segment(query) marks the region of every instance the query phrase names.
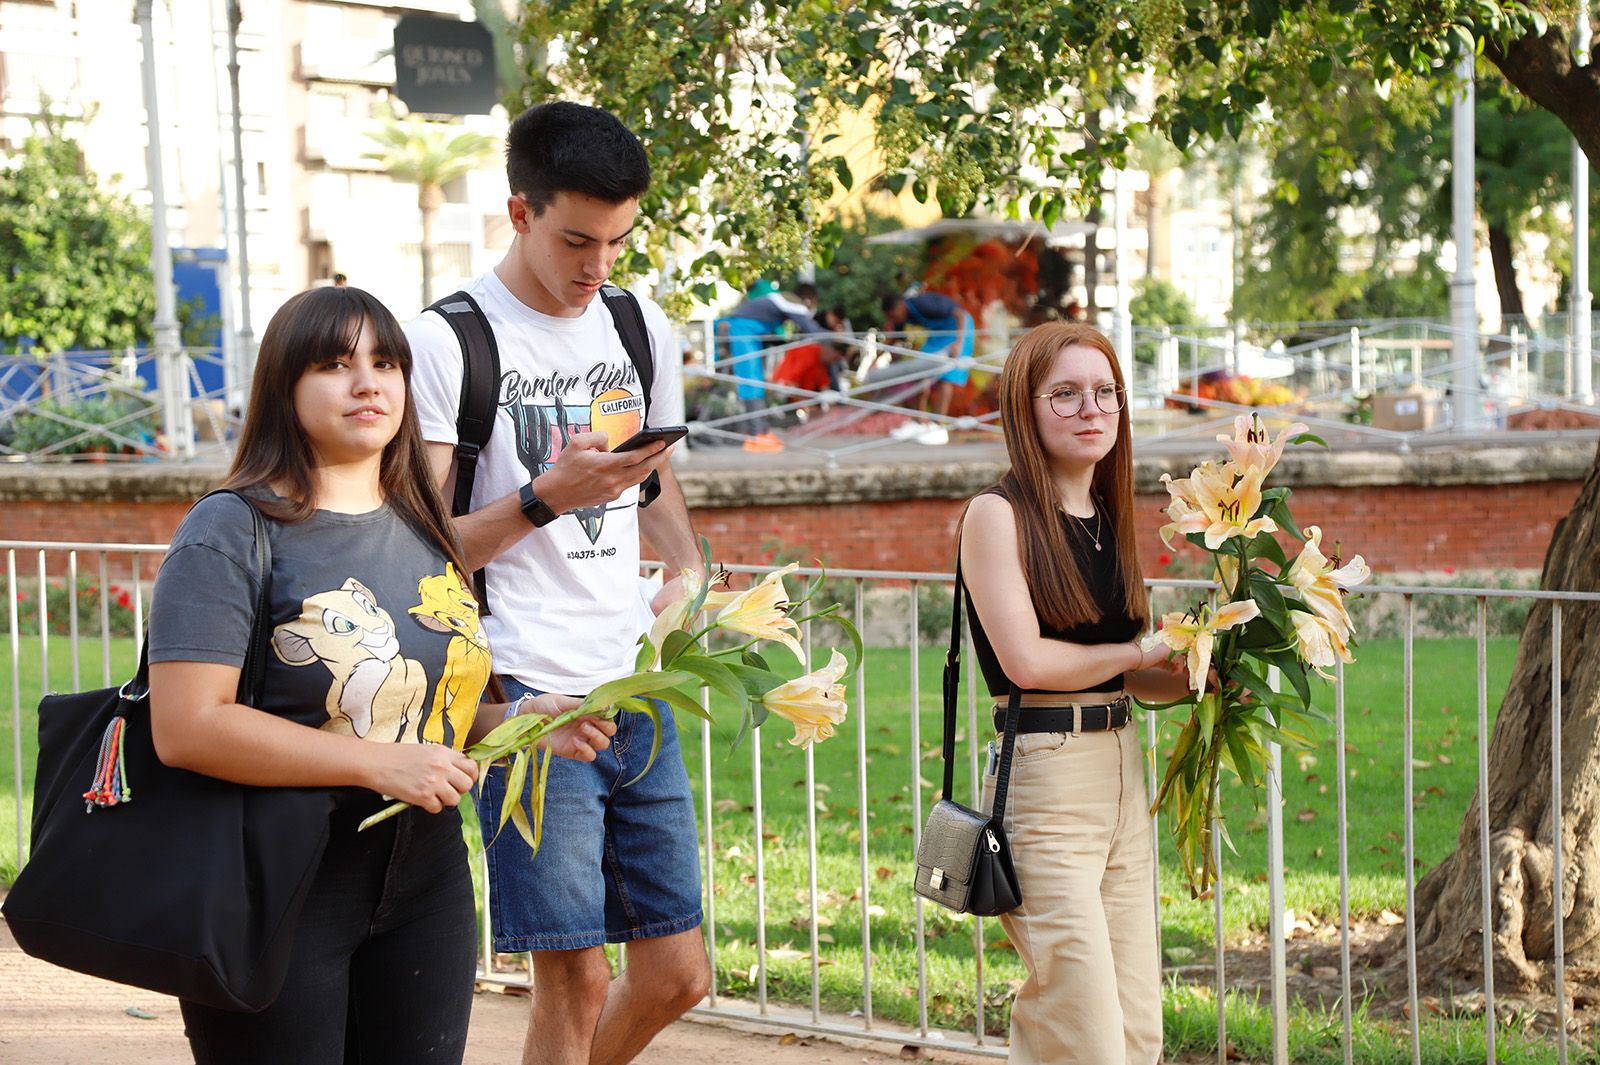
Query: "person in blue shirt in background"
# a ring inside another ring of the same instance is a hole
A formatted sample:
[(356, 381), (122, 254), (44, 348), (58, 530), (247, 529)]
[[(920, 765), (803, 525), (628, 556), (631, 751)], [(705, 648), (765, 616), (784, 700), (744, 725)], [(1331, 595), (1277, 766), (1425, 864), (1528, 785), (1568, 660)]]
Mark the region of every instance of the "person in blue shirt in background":
[(748, 451), (782, 451), (783, 444), (771, 431), (764, 411), (767, 405), (765, 351), (785, 322), (792, 322), (801, 333), (815, 334), (828, 332), (814, 317), (819, 292), (813, 284), (800, 283), (792, 295), (774, 291), (749, 298), (718, 323), (718, 333), (727, 340), (730, 361), (729, 372), (740, 380), (735, 389), (738, 398), (752, 416), (747, 422), (752, 434), (744, 446)]
[[(973, 356), (975, 332), (972, 315), (951, 297), (936, 292), (920, 292), (913, 294), (891, 293), (883, 297), (884, 329), (888, 334), (900, 331), (908, 324), (915, 324), (927, 332), (919, 350), (953, 359)], [(969, 371), (962, 367), (954, 367), (945, 372), (931, 386), (932, 411), (942, 416), (948, 414), (954, 389), (967, 383)]]

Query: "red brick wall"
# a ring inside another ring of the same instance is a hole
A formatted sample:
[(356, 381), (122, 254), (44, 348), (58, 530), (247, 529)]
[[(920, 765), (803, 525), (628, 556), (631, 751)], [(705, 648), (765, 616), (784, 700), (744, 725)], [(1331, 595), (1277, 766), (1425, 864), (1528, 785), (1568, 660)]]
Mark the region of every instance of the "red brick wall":
[[(1395, 486), (1354, 488), (1304, 487), (1296, 490), (1291, 503), (1298, 521), (1321, 526), (1327, 541), (1342, 540), (1345, 554), (1360, 553), (1376, 570), (1539, 568), (1556, 522), (1568, 512), (1581, 484), (1577, 480), (1455, 487)], [(820, 559), (830, 567), (948, 572), (955, 525), (964, 500), (897, 500), (841, 504), (701, 508), (695, 514), (696, 529), (710, 539), (719, 558), (732, 562), (762, 562), (777, 552), (791, 559)], [(186, 510), (186, 504), (166, 502), (8, 502), (0, 519), (0, 539), (165, 543)], [(1140, 551), (1147, 573), (1160, 572), (1159, 557), (1166, 551), (1157, 537), (1166, 496), (1142, 495), (1137, 498), (1142, 534)]]
[[(1581, 485), (1578, 480), (1504, 485), (1445, 487), (1404, 486), (1345, 489), (1311, 486), (1295, 490), (1291, 503), (1297, 522), (1321, 526), (1326, 542), (1342, 541), (1345, 556), (1359, 552), (1374, 569), (1389, 571), (1438, 571), (1452, 569), (1540, 568), (1556, 522), (1569, 511)], [(811, 507), (775, 506), (704, 510), (695, 514), (696, 529), (709, 538), (720, 558), (738, 562), (767, 560), (777, 544), (787, 559), (820, 559), (831, 567), (949, 572), (955, 528), (964, 500), (908, 500)], [(1154, 575), (1166, 550), (1158, 537), (1167, 496), (1147, 494), (1136, 497), (1141, 530), (1140, 553), (1147, 573)]]

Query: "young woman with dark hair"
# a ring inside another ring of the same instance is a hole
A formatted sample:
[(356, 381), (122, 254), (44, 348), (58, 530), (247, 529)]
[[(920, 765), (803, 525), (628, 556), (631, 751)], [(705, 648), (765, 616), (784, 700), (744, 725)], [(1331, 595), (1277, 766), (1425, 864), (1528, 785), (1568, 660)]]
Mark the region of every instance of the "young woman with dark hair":
[[(1113, 349), (1103, 334), (1086, 325), (1057, 323), (1038, 326), (1017, 343), (1000, 378), (1000, 407), (1010, 469), (997, 485), (971, 500), (961, 523), (960, 559), (971, 602), (974, 647), (1001, 721), (1012, 685), (1023, 692), (1005, 819), (1023, 898), (1020, 909), (999, 918), (1029, 973), (1013, 1005), (1010, 1061), (1028, 1065), (1152, 1065), (1161, 1057), (1162, 1021), (1150, 826), (1141, 752), (1127, 696), (1164, 701), (1182, 696), (1186, 686), (1161, 651), (1143, 651), (1136, 641), (1147, 623), (1148, 601), (1136, 552), (1127, 392)], [(986, 801), (992, 801), (995, 778), (990, 764)]]
[[(489, 654), (459, 545), (428, 472), (426, 453), (409, 395), (410, 351), (398, 324), (376, 299), (355, 287), (327, 287), (297, 294), (274, 316), (262, 339), (247, 418), (226, 486), (248, 496), (267, 519), (272, 552), (268, 622), (272, 646), (261, 707), (241, 706), (236, 695), (257, 599), (253, 517), (238, 496), (216, 495), (196, 504), (179, 527), (156, 580), (149, 631), (151, 726), (158, 755), (170, 765), (248, 785), (346, 788), (332, 816), (332, 835), (299, 922), (288, 978), (278, 1000), (258, 1014), (231, 1013), (183, 1001), (187, 1034), (197, 1063), (456, 1063), (464, 1052), (475, 965), (474, 903), (457, 805), (478, 774), (462, 750), (513, 711), (557, 712), (576, 703), (553, 695), (509, 706), (479, 701), (490, 675)], [(586, 718), (550, 744), (556, 753), (583, 760), (608, 745), (611, 724)], [(386, 795), (415, 805), (364, 834), (355, 828), (385, 804)]]

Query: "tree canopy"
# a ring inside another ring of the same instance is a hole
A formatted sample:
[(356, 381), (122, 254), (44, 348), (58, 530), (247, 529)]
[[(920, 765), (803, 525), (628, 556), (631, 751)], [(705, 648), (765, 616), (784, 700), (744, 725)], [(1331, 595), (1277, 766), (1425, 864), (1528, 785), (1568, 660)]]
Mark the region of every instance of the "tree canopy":
[(43, 118), (9, 169), (0, 168), (0, 350), (14, 352), (26, 347), (44, 354), (61, 350), (118, 348), (149, 340), (155, 292), (150, 275), (150, 238), (147, 214), (123, 197), (102, 187), (94, 174), (85, 168), (78, 143), (63, 133), (59, 119)]
[[(1328, 97), (1344, 84), (1383, 94), (1417, 81), (1445, 85), (1463, 48), (1477, 50), (1516, 86), (1563, 122), (1594, 157), (1600, 157), (1600, 78), (1573, 61), (1564, 30), (1551, 20), (1572, 15), (1560, 2), (1504, 0), (1095, 0), (1066, 6), (1047, 0), (806, 0), (781, 6), (726, 0), (666, 6), (649, 0), (541, 0), (526, 4), (520, 32), (529, 44), (560, 43), (555, 64), (534, 63), (518, 105), (560, 94), (588, 100), (619, 114), (650, 148), (657, 178), (644, 207), (652, 261), (665, 267), (674, 236), (725, 247), (673, 268), (691, 286), (720, 276), (740, 285), (761, 272), (788, 273), (809, 253), (825, 265), (843, 226), (820, 209), (836, 188), (908, 189), (956, 217), (979, 206), (1048, 222), (1097, 200), (1104, 171), (1124, 162), (1133, 136), (1154, 129), (1185, 151), (1207, 140), (1237, 138), (1255, 123), (1271, 138), (1276, 118), (1300, 101)], [(848, 113), (865, 116), (876, 153), (868, 164), (833, 132)]]

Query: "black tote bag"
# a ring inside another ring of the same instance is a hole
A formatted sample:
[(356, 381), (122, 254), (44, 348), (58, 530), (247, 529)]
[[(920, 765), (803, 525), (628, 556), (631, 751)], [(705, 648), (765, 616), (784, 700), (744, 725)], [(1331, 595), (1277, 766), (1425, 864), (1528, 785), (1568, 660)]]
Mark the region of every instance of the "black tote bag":
[[(330, 789), (257, 787), (233, 783), (161, 764), (151, 739), (146, 649), (134, 679), (119, 688), (44, 697), (39, 708), (39, 735), (30, 856), (4, 903), (3, 914), (17, 943), (28, 954), (67, 968), (229, 1010), (258, 1011), (274, 1001), (286, 976), (295, 926), (326, 846), (335, 793)], [(247, 705), (260, 706), (270, 624), (268, 609), (271, 555), (265, 522), (253, 506), (259, 594), (238, 698)]]

